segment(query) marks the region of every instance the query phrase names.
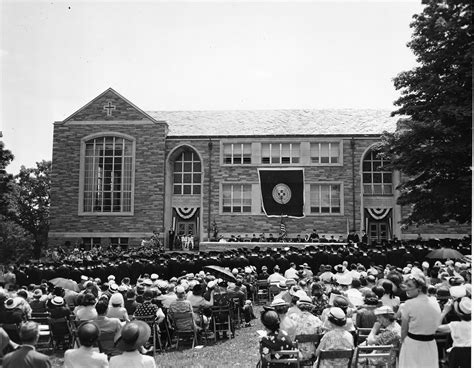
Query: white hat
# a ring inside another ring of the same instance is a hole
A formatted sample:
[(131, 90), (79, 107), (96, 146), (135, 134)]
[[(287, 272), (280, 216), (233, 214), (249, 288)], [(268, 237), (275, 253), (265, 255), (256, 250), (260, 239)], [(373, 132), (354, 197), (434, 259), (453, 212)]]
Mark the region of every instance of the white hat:
[(84, 275), (83, 275), (81, 275), (81, 280), (86, 281), (90, 279), (86, 276)]
[(304, 304), (312, 304), (312, 301), (310, 297), (305, 293), (305, 295), (302, 295), (297, 302), (297, 305)]
[(9, 299), (5, 300), (4, 305), (6, 309), (13, 309), (17, 307), (20, 303), (20, 298), (14, 297), (16, 298), (7, 298)]
[[(460, 301), (456, 303), (455, 304), (455, 310), (462, 313), (462, 314), (469, 315), (471, 314), (471, 298), (467, 297), (462, 297)], [(457, 305), (457, 309), (456, 307)]]
[(152, 286), (153, 284), (153, 283), (150, 279), (146, 279), (142, 281), (142, 284), (146, 286)]
[(427, 261), (423, 261), (425, 262), (422, 262), (422, 267), (425, 268), (429, 268), (429, 263)]
[(107, 279), (109, 280), (107, 281), (115, 280), (115, 276), (113, 275), (109, 275)]
[(308, 296), (307, 293), (303, 290), (299, 290), (293, 295), (299, 298), (297, 299), (300, 299), (304, 298)]
[(451, 295), (454, 299), (461, 298), (466, 296), (466, 289), (464, 285), (456, 285), (458, 286), (454, 286), (450, 287), (449, 291)]
[(394, 315), (395, 313), (392, 307), (387, 305), (385, 305), (375, 309), (374, 312), (375, 315)]
[(273, 307), (282, 306), (286, 306), (290, 304), (286, 302), (286, 301), (281, 298), (273, 298), (275, 299), (271, 302), (270, 306)]
[(348, 273), (349, 274), (345, 274), (338, 276), (337, 274), (336, 276), (336, 280), (338, 284), (343, 285), (351, 285), (352, 281), (352, 276)]
[(185, 292), (185, 290), (183, 286), (180, 285), (176, 287), (176, 293), (179, 294), (184, 294)]
[(159, 278), (158, 274), (154, 273), (153, 274), (152, 273), (150, 277), (151, 279), (152, 280), (157, 280)]
[(51, 301), (52, 304), (56, 306), (60, 306), (64, 305), (64, 299), (62, 297), (58, 296), (54, 297)]

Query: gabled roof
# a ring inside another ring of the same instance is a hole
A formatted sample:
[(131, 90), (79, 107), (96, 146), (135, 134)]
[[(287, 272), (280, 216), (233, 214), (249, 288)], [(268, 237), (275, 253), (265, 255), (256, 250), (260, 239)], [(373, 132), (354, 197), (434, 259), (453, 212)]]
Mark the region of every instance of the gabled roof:
[(64, 124), (70, 121), (90, 122), (101, 121), (150, 121), (154, 123), (159, 123), (163, 124), (165, 122), (159, 122), (117, 92), (111, 88), (108, 89), (81, 108), (65, 119), (61, 124)]
[(246, 136), (301, 135), (379, 135), (386, 131), (393, 132), (396, 128), (396, 123), (399, 117), (390, 117), (390, 110), (360, 109), (329, 109), (325, 110), (246, 110), (224, 111), (152, 111), (147, 113), (158, 121), (166, 121), (169, 126), (169, 136), (173, 137), (188, 136)]

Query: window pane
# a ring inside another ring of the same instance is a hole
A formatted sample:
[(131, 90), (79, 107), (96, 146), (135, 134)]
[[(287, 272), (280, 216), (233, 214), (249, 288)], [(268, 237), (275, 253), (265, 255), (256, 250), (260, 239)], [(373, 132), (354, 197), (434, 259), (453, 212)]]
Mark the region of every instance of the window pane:
[(183, 185), (183, 194), (191, 194), (191, 185)]
[(199, 185), (193, 185), (193, 194), (200, 194), (201, 192), (201, 186)]
[(184, 162), (184, 167), (183, 171), (186, 172), (191, 172), (192, 170), (192, 163), (190, 162)]
[(191, 183), (191, 174), (183, 174), (183, 182), (186, 183)]
[(174, 185), (174, 189), (173, 193), (176, 194), (181, 194), (181, 186), (179, 185)]
[(174, 183), (182, 183), (182, 174), (174, 174), (173, 176), (174, 180)]
[(200, 185), (201, 181), (201, 174), (193, 174), (193, 183), (199, 183)]
[(196, 172), (201, 172), (201, 163), (200, 161), (196, 161), (194, 162), (193, 163), (193, 171)]
[(392, 173), (383, 173), (383, 182), (386, 183), (392, 183)]

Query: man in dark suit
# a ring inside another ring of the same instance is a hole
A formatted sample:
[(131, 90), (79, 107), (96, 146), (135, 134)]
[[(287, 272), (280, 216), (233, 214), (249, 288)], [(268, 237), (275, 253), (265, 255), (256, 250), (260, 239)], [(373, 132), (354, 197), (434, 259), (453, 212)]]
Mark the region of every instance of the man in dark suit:
[(16, 350), (8, 354), (4, 357), (3, 364), (3, 368), (51, 368), (51, 362), (46, 355), (36, 352), (35, 347), (39, 337), (39, 325), (35, 322), (30, 321), (23, 324), (20, 328), (20, 332), (19, 332), (22, 343)]

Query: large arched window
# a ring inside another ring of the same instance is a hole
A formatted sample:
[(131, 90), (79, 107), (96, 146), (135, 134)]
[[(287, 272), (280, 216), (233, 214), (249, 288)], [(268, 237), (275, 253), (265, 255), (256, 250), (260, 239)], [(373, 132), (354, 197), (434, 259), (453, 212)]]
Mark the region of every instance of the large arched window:
[(132, 194), (133, 160), (133, 140), (121, 136), (107, 135), (92, 138), (84, 142), (85, 147), (84, 154), (83, 189), (82, 212), (87, 213), (101, 214), (112, 213), (128, 213), (132, 212)]
[(364, 194), (369, 195), (393, 195), (392, 175), (392, 171), (386, 168), (388, 161), (381, 158), (378, 151), (372, 150), (365, 155), (363, 162), (363, 186)]
[(176, 195), (192, 195), (201, 194), (201, 163), (198, 155), (192, 150), (186, 149), (177, 157), (174, 163), (173, 180), (173, 193)]

